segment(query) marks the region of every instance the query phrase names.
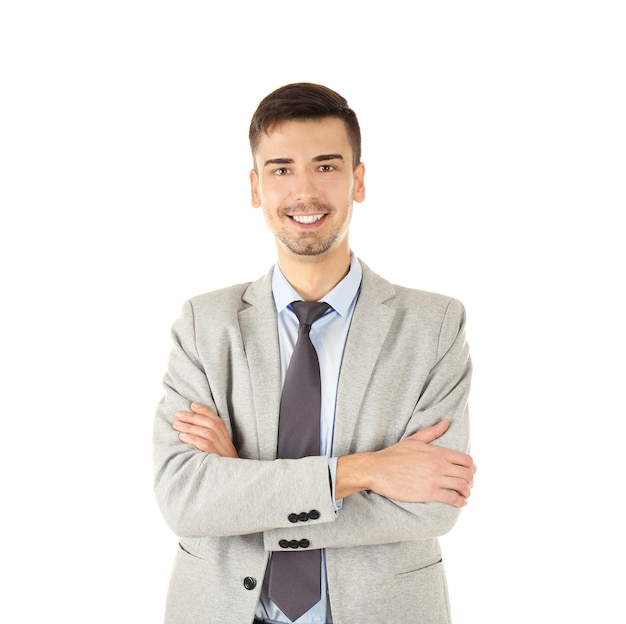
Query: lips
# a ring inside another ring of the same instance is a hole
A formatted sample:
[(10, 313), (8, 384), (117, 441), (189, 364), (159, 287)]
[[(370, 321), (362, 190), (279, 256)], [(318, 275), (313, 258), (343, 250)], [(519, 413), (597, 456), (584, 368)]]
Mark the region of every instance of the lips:
[(326, 215), (322, 214), (315, 214), (313, 215), (291, 215), (291, 218), (297, 222), (303, 224), (312, 224), (322, 219)]

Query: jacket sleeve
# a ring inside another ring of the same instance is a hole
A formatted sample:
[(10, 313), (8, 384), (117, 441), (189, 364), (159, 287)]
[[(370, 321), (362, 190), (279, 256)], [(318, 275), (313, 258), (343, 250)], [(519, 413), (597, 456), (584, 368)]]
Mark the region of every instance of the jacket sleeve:
[(154, 485), (157, 502), (167, 523), (174, 533), (182, 537), (197, 537), (242, 535), (290, 525), (289, 513), (317, 509), (321, 516), (309, 524), (335, 521), (335, 515), (330, 490), (327, 457), (313, 457), (296, 460), (263, 461), (256, 459), (223, 458), (213, 454), (208, 454), (180, 441), (177, 433), (172, 427), (175, 411), (188, 410), (191, 402), (196, 401), (208, 406), (223, 417), (232, 437), (233, 423), (229, 415), (218, 411), (211, 388), (211, 382), (198, 354), (194, 308), (188, 301), (172, 329), (173, 344), (167, 371), (163, 383), (165, 393), (156, 410), (153, 432)]
[[(279, 539), (298, 539), (305, 534), (314, 548), (338, 548), (426, 539), (443, 535), (455, 525), (461, 509), (442, 503), (410, 503), (394, 501), (370, 492), (359, 492), (345, 499), (334, 523), (311, 526), (296, 526), (289, 530), (269, 531), (264, 535), (266, 549), (275, 550)], [(402, 437), (406, 437), (445, 418), (452, 422), (445, 435), (432, 443), (465, 452), (469, 451), (469, 421), (468, 402), (471, 380), (472, 366), (465, 334), (465, 310), (460, 302), (451, 299), (441, 323), (435, 357), (416, 404)]]

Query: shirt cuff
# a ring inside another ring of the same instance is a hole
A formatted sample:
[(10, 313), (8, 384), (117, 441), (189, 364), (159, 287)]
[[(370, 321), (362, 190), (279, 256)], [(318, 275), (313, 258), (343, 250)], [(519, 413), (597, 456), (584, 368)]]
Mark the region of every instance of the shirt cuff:
[(336, 471), (338, 457), (329, 457), (328, 460), (332, 499), (333, 501), (334, 510), (337, 511), (342, 508), (343, 503), (343, 499), (335, 500), (335, 493)]

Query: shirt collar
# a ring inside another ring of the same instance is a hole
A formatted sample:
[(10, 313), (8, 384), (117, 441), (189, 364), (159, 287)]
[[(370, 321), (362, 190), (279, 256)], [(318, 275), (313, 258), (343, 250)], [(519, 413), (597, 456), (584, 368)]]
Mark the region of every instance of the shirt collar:
[[(362, 277), (362, 268), (355, 255), (350, 253), (350, 268), (348, 273), (322, 300), (330, 305), (341, 316), (346, 316), (358, 292)], [(277, 263), (274, 268), (272, 279), (272, 290), (276, 307), (278, 313), (282, 312), (290, 303), (302, 299), (289, 283)]]

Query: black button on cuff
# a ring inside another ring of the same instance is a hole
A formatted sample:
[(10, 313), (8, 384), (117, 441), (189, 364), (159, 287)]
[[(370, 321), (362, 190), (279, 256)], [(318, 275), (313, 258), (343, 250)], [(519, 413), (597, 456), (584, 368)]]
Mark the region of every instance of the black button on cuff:
[(319, 519), (321, 515), (319, 511), (314, 509), (309, 512), (293, 513), (289, 513), (288, 518), (289, 522), (293, 523), (302, 522), (306, 522), (310, 519), (315, 520)]
[(283, 549), (287, 549), (288, 548), (292, 549), (305, 548), (309, 548), (310, 542), (308, 539), (294, 540), (281, 539), (279, 542), (279, 546)]
[(243, 579), (243, 585), (246, 590), (252, 590), (256, 588), (257, 582), (255, 578), (251, 577), (248, 576)]

